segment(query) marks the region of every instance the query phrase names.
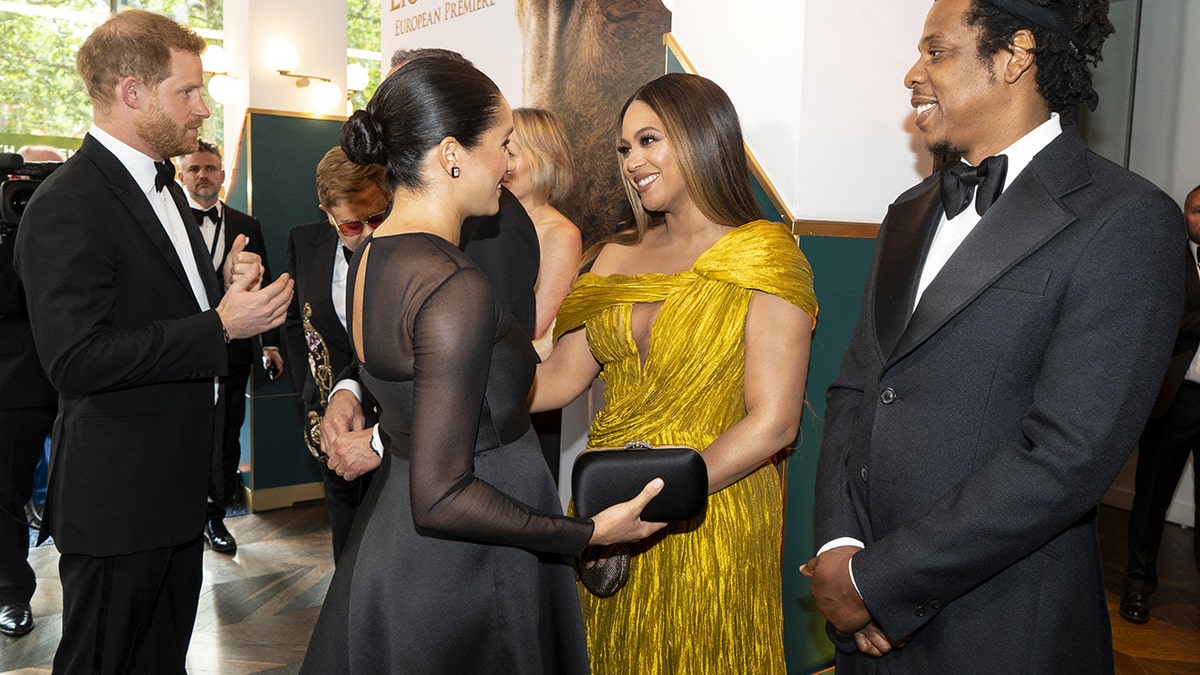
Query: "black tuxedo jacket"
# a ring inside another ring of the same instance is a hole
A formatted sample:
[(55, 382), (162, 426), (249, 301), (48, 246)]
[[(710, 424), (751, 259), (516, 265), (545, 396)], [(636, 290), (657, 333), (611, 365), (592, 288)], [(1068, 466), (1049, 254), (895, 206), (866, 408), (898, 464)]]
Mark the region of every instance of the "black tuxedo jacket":
[(319, 423), (337, 375), (353, 361), (353, 353), (348, 334), (338, 319), (333, 303), (331, 287), (335, 255), (342, 255), (340, 241), (335, 231), (327, 221), (293, 227), (290, 233), (287, 247), (288, 269), (295, 283), (295, 289), (285, 325), (286, 351), (285, 362), (305, 415), (305, 439), (311, 450), (319, 449)]
[(502, 187), (499, 212), (493, 216), (472, 217), (465, 220), (461, 229), (460, 247), (468, 257), (478, 265), (490, 282), (494, 294), (513, 319), (532, 337), (535, 325), (536, 305), (534, 290), (540, 262), (540, 253), (536, 231), (530, 218), (514, 195)]
[[(262, 261), (264, 285), (272, 281), (261, 224), (257, 218), (232, 208), (223, 203), (222, 227), (224, 228), (224, 254), (216, 270), (219, 277), (235, 239), (240, 234), (245, 234), (248, 239), (246, 250), (259, 255)], [(228, 344), (229, 368), (252, 366), (257, 360), (254, 339), (246, 338), (232, 341)], [(261, 344), (257, 351), (261, 352), (261, 347), (270, 346), (280, 346), (279, 331), (273, 330), (258, 336)]]
[(48, 406), (56, 404), (57, 395), (44, 374), (36, 352), (28, 315), (24, 291), (13, 267), (14, 239), (7, 235), (0, 243), (0, 409), (11, 409)]
[[(226, 374), (227, 360), (220, 319), (214, 310), (201, 312), (177, 254), (147, 198), (118, 159), (89, 134), (78, 152), (48, 178), (27, 206), (18, 236), (15, 264), (26, 290), (35, 341), (49, 379), (60, 393), (60, 411), (53, 433), (50, 485), (43, 535), (52, 534), (60, 551), (95, 556), (121, 555), (193, 541), (202, 531), (215, 432), (214, 377)], [(178, 184), (168, 188), (182, 214), (211, 306), (218, 304), (221, 292), (199, 232)]]
[(1075, 130), (1067, 128), (1023, 170), (951, 257), (912, 311), (924, 258), (943, 211), (935, 175), (892, 203), (882, 226), (858, 322), (838, 378), (831, 387), (816, 480), (817, 545), (846, 535), (867, 544), (853, 559), (853, 576), (873, 617), (894, 640), (912, 639), (880, 660), (864, 656), (842, 643), (837, 672), (1113, 672), (1111, 640), (1095, 526), (1096, 505), (1136, 443), (1164, 373), (1184, 303), (1183, 229), (1179, 209), (1170, 198), (1141, 178), (1088, 152)]

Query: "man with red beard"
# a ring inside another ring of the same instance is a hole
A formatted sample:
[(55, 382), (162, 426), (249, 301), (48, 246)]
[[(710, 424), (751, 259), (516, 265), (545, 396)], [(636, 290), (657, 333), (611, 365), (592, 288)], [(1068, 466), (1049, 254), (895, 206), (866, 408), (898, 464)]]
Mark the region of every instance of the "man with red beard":
[(168, 158), (197, 150), (197, 129), (210, 112), (201, 98), (203, 39), (168, 18), (132, 9), (115, 15), (92, 33), (77, 54), (77, 66), (93, 104), (94, 124), (76, 154), (48, 178), (28, 204), (17, 239), (15, 266), (26, 290), (33, 333), (43, 367), (61, 398), (54, 430), (49, 489), (42, 536), (52, 535), (59, 551), (64, 613), (62, 639), (53, 664), (55, 673), (183, 673), (200, 591), (206, 499), (214, 441), (220, 437), (222, 417), (218, 408), (218, 378), (227, 372), (226, 343), (280, 326), (293, 290), (287, 275), (262, 287), (262, 264), (238, 236), (224, 269), (224, 292)]
[(948, 160), (944, 170), (898, 197), (883, 221), (857, 327), (829, 397), (816, 480), (816, 525), (819, 554), (802, 568), (812, 579), (811, 593), (838, 647), (837, 673), (1112, 673), (1114, 662), (1096, 530), (1097, 503), (1131, 452), (1159, 388), (1182, 313), (1187, 254), (1179, 208), (1149, 182), (1089, 152), (1071, 121), (1079, 103), (1096, 104), (1090, 68), (1111, 28), (1107, 0), (935, 0), (927, 17), (916, 63), (905, 77), (929, 151)]

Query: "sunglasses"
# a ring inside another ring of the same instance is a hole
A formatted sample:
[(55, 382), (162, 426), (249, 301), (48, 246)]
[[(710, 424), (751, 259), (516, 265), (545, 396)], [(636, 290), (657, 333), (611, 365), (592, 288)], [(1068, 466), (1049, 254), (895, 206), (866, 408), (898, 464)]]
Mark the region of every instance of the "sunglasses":
[(333, 225), (334, 224), (341, 233), (347, 236), (354, 236), (359, 234), (368, 226), (376, 228), (384, 221), (390, 209), (390, 208), (361, 220), (353, 220), (342, 222), (334, 222), (332, 216), (328, 217)]

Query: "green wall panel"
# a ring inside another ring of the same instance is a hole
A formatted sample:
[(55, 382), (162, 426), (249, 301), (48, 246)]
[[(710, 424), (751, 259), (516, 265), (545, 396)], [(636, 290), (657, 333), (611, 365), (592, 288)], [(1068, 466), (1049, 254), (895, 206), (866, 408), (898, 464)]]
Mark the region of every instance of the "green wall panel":
[[(315, 183), (316, 165), (329, 149), (338, 144), (342, 121), (250, 111), (245, 121), (232, 182), (227, 195), (228, 204), (256, 216), (261, 222), (272, 274), (277, 275), (287, 270), (286, 248), (288, 233), (293, 226), (321, 220), (325, 217), (319, 209)], [(321, 482), (320, 468), (308, 452), (303, 440), (301, 414), (290, 379), (286, 374), (271, 382), (261, 368), (255, 368), (252, 378), (246, 426), (243, 432), (249, 443), (243, 443), (243, 457), (251, 460), (250, 488), (257, 490)]]
[(799, 243), (814, 270), (814, 287), (819, 303), (818, 321), (813, 337), (806, 391), (807, 405), (802, 420), (797, 449), (789, 458), (783, 561), (783, 583), (785, 646), (789, 673), (809, 673), (832, 662), (834, 650), (824, 631), (824, 619), (815, 608), (808, 593), (808, 581), (797, 569), (815, 553), (813, 506), (816, 462), (822, 438), (826, 391), (838, 374), (842, 357), (849, 343), (860, 312), (861, 301), (875, 244), (875, 239), (805, 236)]

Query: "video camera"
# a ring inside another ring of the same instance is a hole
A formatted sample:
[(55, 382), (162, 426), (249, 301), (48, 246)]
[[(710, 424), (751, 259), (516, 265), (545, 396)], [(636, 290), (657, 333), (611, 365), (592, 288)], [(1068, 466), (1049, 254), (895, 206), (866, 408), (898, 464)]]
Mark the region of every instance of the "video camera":
[(0, 153), (0, 238), (15, 235), (25, 209), (32, 196), (44, 179), (60, 166), (62, 162), (25, 162), (19, 153)]

